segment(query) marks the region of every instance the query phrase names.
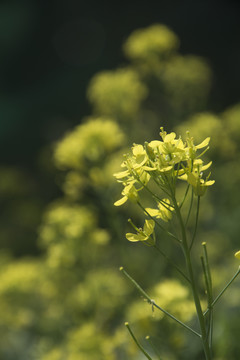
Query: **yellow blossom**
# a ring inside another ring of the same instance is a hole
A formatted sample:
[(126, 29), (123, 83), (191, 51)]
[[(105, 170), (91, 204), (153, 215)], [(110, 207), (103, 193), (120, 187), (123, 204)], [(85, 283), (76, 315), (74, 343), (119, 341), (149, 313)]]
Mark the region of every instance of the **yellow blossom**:
[[(149, 219), (145, 220), (145, 221), (143, 229), (139, 228), (138, 230), (137, 228), (137, 234), (131, 233), (127, 233), (126, 236), (127, 239), (132, 242), (145, 241), (143, 242), (147, 241), (148, 245), (152, 245), (155, 243), (154, 238), (154, 232), (155, 222), (152, 220), (147, 220)], [(151, 235), (153, 234), (153, 240), (151, 236)]]
[(160, 218), (164, 221), (167, 222), (172, 219), (172, 215), (171, 211), (173, 208), (170, 204), (170, 200), (168, 199), (163, 199), (162, 202), (158, 202), (158, 209), (146, 208), (146, 210), (150, 216), (157, 217), (155, 218)]
[(138, 199), (138, 194), (136, 189), (133, 184), (134, 183), (129, 183), (131, 184), (126, 185), (123, 191), (122, 192), (123, 197), (114, 203), (115, 206), (120, 206), (126, 202), (129, 199), (134, 202), (136, 202)]

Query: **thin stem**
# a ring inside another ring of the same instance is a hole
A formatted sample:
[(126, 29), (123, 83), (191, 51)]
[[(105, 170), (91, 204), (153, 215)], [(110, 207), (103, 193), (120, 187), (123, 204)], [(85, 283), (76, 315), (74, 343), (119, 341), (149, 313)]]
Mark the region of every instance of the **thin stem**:
[(166, 315), (172, 319), (174, 320), (185, 328), (190, 331), (194, 334), (199, 337), (201, 337), (201, 335), (191, 328), (176, 318), (171, 314), (156, 304), (154, 300), (151, 299), (148, 295), (133, 278), (125, 271), (123, 267), (120, 267), (120, 271), (122, 271), (127, 278), (131, 281), (143, 296), (147, 299), (148, 303), (155, 307), (161, 311)]
[[(161, 188), (161, 190), (169, 196), (170, 196), (170, 195), (166, 189), (165, 190), (164, 186), (157, 181), (156, 177), (153, 177), (153, 180), (156, 184), (157, 185)], [(154, 194), (156, 197), (158, 196)]]
[(211, 304), (213, 300), (213, 296), (212, 281), (210, 268), (209, 264), (208, 257), (206, 242), (203, 242), (202, 244), (204, 252), (204, 262), (206, 267), (206, 271), (208, 287), (208, 304), (210, 308), (209, 319), (209, 344), (211, 352), (212, 352), (212, 347), (213, 329), (213, 309), (211, 306)]
[(213, 334), (213, 308), (212, 311), (210, 313), (210, 320), (209, 318), (210, 324), (210, 328), (209, 341), (211, 353), (212, 356), (212, 350)]
[(125, 322), (125, 325), (127, 328), (134, 341), (143, 354), (150, 360), (152, 360), (152, 358), (150, 356), (144, 349), (138, 341), (132, 331), (130, 327), (128, 322)]
[(175, 268), (185, 279), (186, 280), (191, 284), (190, 280), (183, 272), (175, 263), (175, 262), (170, 259), (164, 252), (155, 245), (154, 244), (154, 248), (169, 262), (169, 264)]
[[(135, 178), (142, 186), (144, 188), (155, 198), (159, 201), (161, 201), (161, 199), (158, 195), (154, 193), (149, 189), (147, 185), (142, 182), (139, 175), (134, 171), (133, 170), (133, 175)], [(161, 184), (158, 183), (154, 177), (153, 178), (154, 182), (160, 187), (163, 192), (165, 192), (169, 197), (170, 195), (168, 193)]]
[(159, 360), (163, 360), (160, 355), (158, 350), (154, 344), (151, 340), (150, 336), (146, 336), (146, 338), (145, 338), (149, 343), (154, 351)]
[(174, 196), (175, 198), (175, 184), (170, 183), (169, 178), (167, 175), (164, 175), (165, 180), (166, 181), (164, 182), (168, 184), (169, 191), (170, 189), (171, 197)]
[[(185, 279), (186, 280), (190, 283), (190, 281), (189, 279), (183, 272), (175, 263), (175, 262), (170, 259), (162, 250), (158, 248), (156, 244), (153, 246), (167, 261), (167, 262), (173, 266)], [(131, 219), (128, 219), (128, 221), (136, 232), (139, 233), (140, 233), (140, 231), (134, 224)]]
[(193, 188), (191, 194), (191, 199), (189, 208), (188, 213), (185, 224), (185, 226), (187, 226), (191, 212), (193, 203)]
[(201, 335), (197, 332), (191, 328), (190, 327), (179, 320), (174, 316), (162, 308), (158, 305), (156, 304), (154, 300), (151, 300), (151, 304), (161, 311), (166, 315), (172, 319), (174, 320), (185, 328), (193, 333), (197, 336), (201, 338)]
[(209, 264), (207, 251), (206, 242), (203, 242), (202, 244), (204, 252), (204, 261), (206, 266), (206, 270), (207, 278), (209, 286), (209, 297), (211, 301), (212, 295), (212, 281), (210, 268)]
[(206, 247), (206, 243), (202, 243), (204, 250), (204, 256), (201, 256), (201, 260), (203, 271), (205, 282), (207, 295), (208, 305), (209, 309), (210, 309), (208, 318), (207, 333), (207, 337), (209, 341), (210, 351), (212, 348), (212, 344), (213, 324), (213, 308), (211, 307), (212, 299), (212, 284), (210, 271), (207, 254)]
[(175, 197), (173, 193), (173, 198), (172, 198), (175, 206), (176, 212), (177, 217), (178, 217), (181, 228), (182, 234), (182, 244), (185, 256), (187, 271), (188, 269), (189, 277), (191, 282), (191, 286), (194, 300), (197, 314), (201, 331), (202, 337), (202, 342), (206, 360), (211, 360), (212, 356), (211, 355), (209, 346), (207, 336), (205, 321), (203, 314), (199, 297), (195, 278), (193, 271), (192, 263), (190, 254), (190, 250), (188, 247), (186, 232), (186, 229), (183, 221), (182, 216)]
[(190, 185), (189, 183), (185, 192), (184, 197), (179, 207), (181, 210), (181, 208), (183, 205), (186, 199), (190, 186)]
[(179, 171), (181, 166), (181, 162), (180, 161), (177, 165), (177, 170), (175, 172), (175, 176), (173, 178), (174, 184), (174, 188), (176, 185), (176, 183), (179, 175)]
[(139, 227), (138, 229), (129, 217), (128, 221), (133, 228), (137, 233), (140, 233)]
[(203, 256), (200, 257), (203, 271), (204, 278), (206, 287), (206, 291), (208, 299), (208, 303), (210, 306), (211, 302), (211, 300), (209, 303), (210, 291), (209, 283), (208, 279), (206, 267), (206, 264), (205, 264)]
[(148, 295), (140, 286), (124, 269), (125, 268), (121, 267), (118, 269), (123, 272), (126, 277), (132, 282), (142, 295), (147, 299), (150, 304), (152, 301)]
[(167, 233), (170, 237), (174, 238), (179, 244), (180, 242), (180, 240), (173, 234), (167, 230), (157, 221), (156, 220), (155, 218), (151, 216), (147, 210), (143, 207), (139, 201), (137, 203), (141, 209), (142, 209), (144, 213), (148, 215), (153, 221), (154, 219), (154, 221), (160, 229)]
[(172, 212), (173, 211), (175, 210), (173, 205), (168, 203), (162, 199), (160, 202), (160, 204), (168, 210), (170, 209), (168, 208), (172, 208)]
[(194, 242), (197, 230), (199, 216), (200, 202), (200, 196), (198, 196), (197, 202), (197, 206), (196, 217), (194, 230), (190, 246), (190, 251), (192, 247)]
[[(154, 193), (152, 191), (148, 186), (143, 184), (140, 179), (138, 180), (142, 185), (152, 196), (152, 197), (157, 199), (162, 205), (166, 207), (167, 210), (169, 206), (174, 208), (171, 204), (167, 204), (167, 206), (164, 205), (165, 202), (160, 197)], [(160, 186), (162, 191), (166, 193), (169, 197), (170, 195), (169, 193), (168, 195), (168, 191), (167, 193), (163, 187), (162, 188), (161, 185), (157, 183), (158, 186)]]
[[(158, 200), (159, 201), (161, 201), (161, 198), (150, 190), (148, 186), (144, 185), (140, 180), (138, 180), (143, 186), (152, 196), (154, 198)], [(160, 186), (159, 183), (158, 186)], [(162, 187), (161, 188), (163, 191)]]
[(223, 289), (218, 295), (215, 299), (211, 304), (210, 308), (208, 308), (204, 313), (205, 316), (209, 311), (211, 307), (212, 308), (217, 302), (221, 297), (227, 289), (229, 287), (239, 274), (240, 272), (240, 266), (237, 271), (232, 278)]
[(205, 150), (201, 151), (203, 152), (199, 154), (196, 158), (201, 158), (209, 149), (209, 145)]

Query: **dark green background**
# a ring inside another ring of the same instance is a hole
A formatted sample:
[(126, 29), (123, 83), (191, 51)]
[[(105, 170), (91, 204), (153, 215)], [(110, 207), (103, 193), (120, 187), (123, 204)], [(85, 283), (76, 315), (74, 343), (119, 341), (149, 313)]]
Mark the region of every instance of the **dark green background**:
[[(184, 0), (137, 2), (125, 2), (67, 0), (69, 1), (6, 0), (0, 2), (0, 163), (2, 167), (11, 166), (27, 174), (29, 184), (22, 179), (22, 183), (29, 189), (26, 196), (34, 200), (39, 208), (29, 230), (28, 226), (21, 228), (21, 219), (17, 220), (11, 205), (14, 200), (10, 197), (1, 200), (2, 222), (9, 222), (9, 228), (16, 229), (12, 236), (13, 240), (2, 240), (2, 247), (14, 248), (13, 252), (17, 255), (37, 252), (35, 244), (37, 226), (41, 220), (41, 213), (47, 203), (58, 195), (60, 191), (56, 185), (54, 171), (50, 161), (51, 145), (91, 111), (86, 99), (86, 90), (89, 80), (95, 73), (105, 69), (112, 69), (126, 62), (120, 46), (134, 29), (148, 26), (154, 23), (163, 23), (172, 29), (181, 39), (181, 53), (200, 55), (207, 59), (214, 72), (213, 86), (208, 106), (209, 110), (220, 111), (239, 101), (240, 85), (240, 51), (239, 42), (240, 28), (239, 24), (240, 6), (237, 1)], [(22, 231), (17, 231), (19, 225)]]

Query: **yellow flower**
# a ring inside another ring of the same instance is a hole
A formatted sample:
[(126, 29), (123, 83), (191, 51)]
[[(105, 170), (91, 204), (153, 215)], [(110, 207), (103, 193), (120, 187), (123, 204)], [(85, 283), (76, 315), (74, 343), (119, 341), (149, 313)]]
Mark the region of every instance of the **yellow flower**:
[(137, 189), (134, 187), (133, 182), (131, 183), (126, 185), (122, 192), (123, 197), (114, 203), (115, 206), (120, 206), (126, 202), (129, 199), (134, 202), (136, 202), (138, 200), (138, 196)]
[[(174, 132), (168, 133), (161, 127), (160, 135), (163, 140), (154, 140), (149, 143), (145, 142), (144, 146), (139, 144), (134, 144), (132, 148), (132, 154), (125, 155), (125, 159), (121, 166), (126, 169), (122, 171), (114, 174), (118, 182), (122, 182), (125, 187), (122, 193), (123, 197), (114, 204), (117, 206), (121, 205), (129, 199), (135, 201), (139, 200), (137, 192), (142, 190), (148, 184), (151, 179), (160, 185), (163, 190), (169, 189), (169, 184), (173, 183), (174, 187), (177, 179), (186, 180), (192, 187), (195, 195), (199, 196), (203, 196), (207, 188), (216, 182), (213, 180), (209, 180), (210, 174), (204, 179), (202, 173), (211, 166), (212, 161), (203, 166), (203, 161), (199, 158), (208, 148), (210, 138), (208, 137), (198, 145), (194, 145), (193, 139), (187, 131), (186, 143), (182, 141), (181, 137), (177, 138)], [(155, 216), (162, 219), (163, 221), (167, 221), (171, 219), (171, 205), (169, 206), (167, 199), (166, 203), (160, 201), (158, 205), (158, 209), (148, 209), (151, 216)], [(197, 156), (197, 150), (205, 148), (201, 154)]]
[(185, 152), (185, 145), (181, 138), (176, 139), (176, 135), (173, 131), (169, 134), (165, 132), (161, 126), (160, 136), (161, 135), (163, 141), (154, 140), (149, 143), (148, 147), (152, 153), (154, 153), (158, 162), (159, 172), (166, 172), (172, 169), (174, 166), (176, 164), (187, 159)]
[[(202, 196), (204, 195), (207, 188), (207, 187), (212, 185), (216, 182), (213, 180), (208, 180), (210, 176), (210, 173), (207, 177), (205, 181), (202, 177), (204, 171), (206, 170), (211, 166), (212, 162), (207, 163), (209, 164), (203, 165), (203, 161), (200, 159), (193, 159), (192, 171), (188, 172), (188, 168), (184, 168), (185, 173), (184, 174), (179, 176), (179, 179), (184, 180), (186, 180), (193, 188), (194, 193), (198, 196)], [(179, 173), (183, 172), (182, 171), (181, 169)]]
[(198, 145), (194, 145), (193, 138), (194, 137), (190, 137), (190, 135), (188, 131), (187, 132), (187, 136), (186, 140), (187, 142), (187, 146), (185, 150), (187, 155), (190, 159), (195, 159), (197, 155), (196, 154), (197, 150), (202, 148), (207, 147), (207, 150), (210, 141), (210, 137), (208, 137), (199, 144)]
[(187, 180), (190, 185), (192, 185), (193, 189), (195, 195), (199, 196), (203, 196), (204, 195), (207, 188), (209, 186), (213, 185), (215, 182), (215, 180), (205, 180), (201, 178), (201, 175), (200, 175), (195, 172), (196, 173), (189, 173), (187, 176)]
[(132, 148), (133, 157), (131, 158), (132, 162), (132, 167), (135, 169), (141, 167), (147, 162), (148, 158), (145, 150), (143, 146), (141, 145), (135, 144)]
[[(154, 231), (155, 223), (153, 220), (147, 220), (149, 219), (145, 220), (145, 221), (143, 229), (139, 228), (138, 230), (137, 228), (137, 234), (129, 233), (126, 234), (127, 241), (128, 240), (132, 242), (144, 241), (146, 241), (148, 245), (154, 245), (155, 241)], [(153, 239), (151, 236), (153, 233)]]
[(149, 214), (149, 215), (157, 218), (161, 218), (163, 221), (168, 222), (170, 219), (171, 221), (172, 215), (171, 210), (173, 209), (171, 205), (170, 204), (170, 200), (168, 199), (163, 199), (161, 203), (160, 201), (158, 204), (158, 209), (146, 208), (146, 210)]
[(235, 253), (235, 257), (238, 259), (240, 259), (240, 251), (238, 251)]
[(132, 155), (125, 155), (126, 160), (120, 166), (126, 169), (112, 175), (117, 179), (118, 182), (122, 182), (126, 185), (127, 184), (132, 184), (137, 183), (141, 186), (147, 184), (150, 179), (150, 176), (147, 171), (152, 171), (157, 169), (148, 166), (145, 164), (149, 161), (146, 151), (142, 145), (136, 144), (132, 147)]

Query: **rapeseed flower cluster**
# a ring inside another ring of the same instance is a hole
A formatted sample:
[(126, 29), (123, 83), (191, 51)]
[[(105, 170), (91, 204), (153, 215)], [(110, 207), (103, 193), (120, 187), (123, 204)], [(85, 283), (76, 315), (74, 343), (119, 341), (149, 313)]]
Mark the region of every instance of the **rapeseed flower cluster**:
[[(115, 202), (115, 206), (119, 206), (123, 204), (129, 199), (134, 200), (138, 200), (138, 192), (147, 185), (151, 178), (160, 185), (160, 186), (167, 194), (167, 190), (174, 190), (174, 186), (177, 179), (187, 181), (193, 188), (195, 194), (199, 196), (204, 195), (207, 187), (214, 184), (215, 180), (209, 180), (210, 172), (204, 180), (203, 172), (211, 166), (212, 161), (205, 165), (200, 156), (207, 151), (210, 139), (209, 137), (199, 144), (195, 145), (193, 139), (187, 131), (187, 137), (184, 143), (180, 136), (177, 140), (176, 135), (173, 131), (169, 135), (161, 128), (160, 134), (163, 140), (154, 140), (144, 145), (134, 144), (132, 148), (132, 154), (125, 155), (125, 159), (121, 165), (125, 170), (114, 174), (117, 180), (123, 183), (124, 187), (122, 193), (123, 197), (119, 200)], [(206, 148), (200, 155), (197, 154), (198, 150)]]
[[(154, 140), (143, 145), (138, 144), (134, 144), (131, 150), (131, 154), (124, 155), (125, 158), (121, 165), (123, 171), (114, 174), (117, 181), (123, 183), (122, 197), (113, 204), (117, 206), (123, 205), (128, 200), (140, 204), (140, 198), (139, 194), (141, 190), (146, 189), (150, 192), (156, 202), (157, 208), (144, 208), (144, 212), (152, 219), (154, 218), (162, 220), (167, 223), (172, 217), (172, 213), (175, 209), (176, 204), (175, 197), (177, 181), (185, 181), (188, 187), (192, 187), (194, 194), (199, 197), (204, 195), (208, 187), (214, 184), (215, 180), (209, 180), (211, 172), (204, 176), (204, 172), (209, 169), (212, 163), (212, 161), (205, 165), (201, 157), (209, 148), (209, 144), (210, 138), (208, 137), (198, 145), (195, 145), (194, 140), (187, 131), (185, 142), (180, 136), (178, 139), (174, 132), (168, 133), (161, 127), (160, 132), (161, 140)], [(127, 236), (128, 240), (133, 241), (144, 241), (149, 240), (150, 233), (144, 231), (144, 233), (138, 233), (134, 236)], [(151, 182), (156, 185), (161, 189), (161, 194), (155, 194), (151, 189)]]

